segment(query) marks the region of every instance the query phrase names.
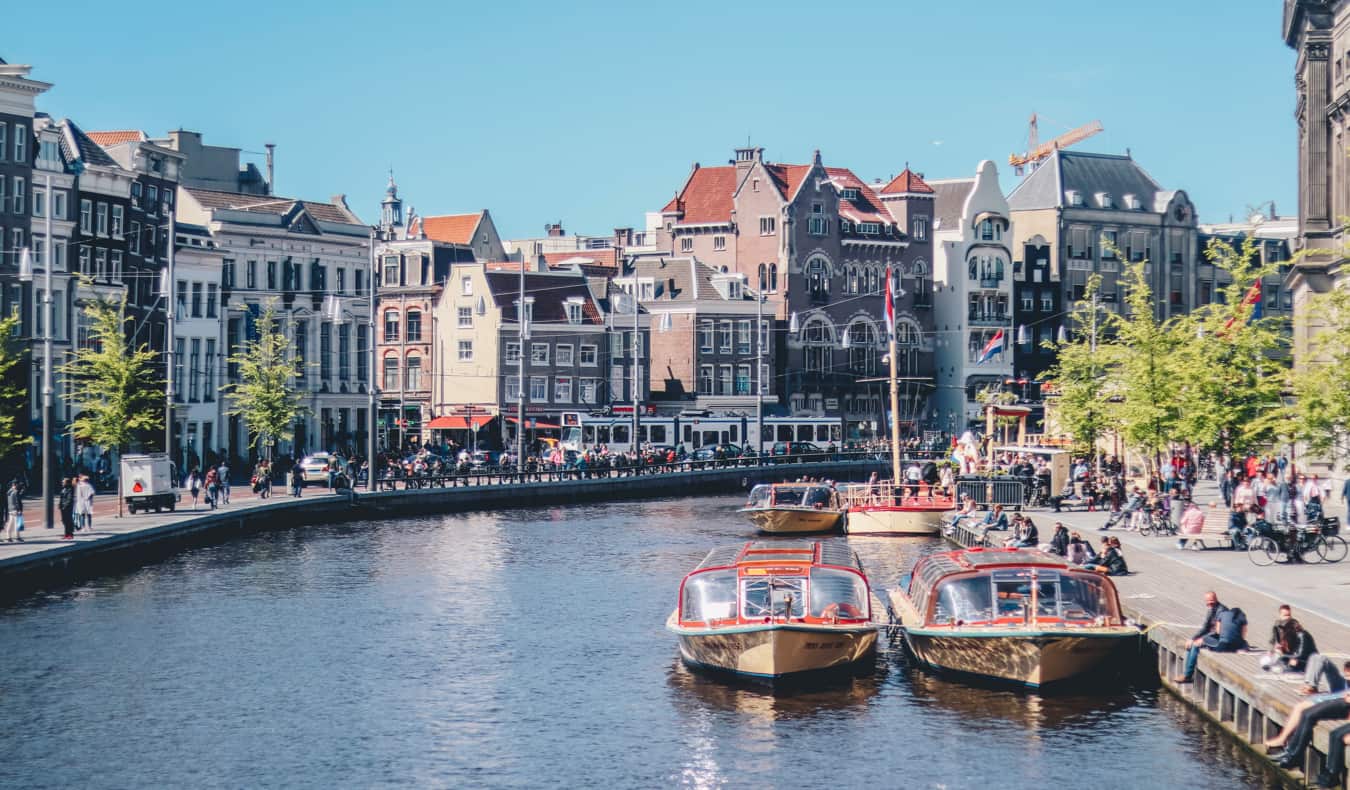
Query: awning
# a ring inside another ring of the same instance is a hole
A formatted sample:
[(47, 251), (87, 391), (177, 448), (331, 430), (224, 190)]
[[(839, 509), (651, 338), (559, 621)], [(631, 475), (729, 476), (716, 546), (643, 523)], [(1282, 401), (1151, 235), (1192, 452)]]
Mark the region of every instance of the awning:
[[(527, 427), (541, 429), (560, 429), (561, 425), (548, 423), (542, 421), (537, 421), (531, 418), (526, 417)], [(515, 424), (519, 421), (514, 417), (507, 417), (508, 422)]]
[(443, 416), (434, 418), (425, 426), (431, 429), (452, 430), (475, 430), (491, 421), (494, 417), (485, 415), (472, 417), (452, 416)]

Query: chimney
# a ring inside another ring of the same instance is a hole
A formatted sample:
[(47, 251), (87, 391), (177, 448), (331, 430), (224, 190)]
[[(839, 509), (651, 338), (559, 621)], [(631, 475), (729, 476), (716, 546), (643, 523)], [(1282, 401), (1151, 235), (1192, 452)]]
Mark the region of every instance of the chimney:
[(274, 185), (274, 152), (276, 145), (273, 143), (265, 143), (266, 155), (265, 154), (266, 174), (266, 194), (271, 195), (275, 194)]
[(565, 236), (565, 231), (560, 220), (556, 223), (552, 223), (545, 226), (546, 234), (549, 237), (561, 237)]
[(734, 161), (737, 173), (741, 174), (747, 171), (752, 167), (754, 163), (762, 161), (762, 157), (763, 147), (747, 147), (735, 148), (735, 157)]
[(617, 247), (626, 247), (631, 245), (632, 241), (633, 229), (630, 227), (622, 227), (614, 229), (614, 245)]

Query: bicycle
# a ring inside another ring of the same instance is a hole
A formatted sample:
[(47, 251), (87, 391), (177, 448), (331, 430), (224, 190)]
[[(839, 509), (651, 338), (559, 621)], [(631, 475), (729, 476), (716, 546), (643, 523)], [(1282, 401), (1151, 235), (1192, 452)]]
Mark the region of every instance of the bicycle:
[(1293, 526), (1289, 529), (1257, 534), (1248, 541), (1248, 558), (1256, 565), (1264, 567), (1279, 562), (1292, 563), (1341, 562), (1350, 552), (1350, 544), (1333, 531), (1328, 534), (1323, 534), (1323, 524), (1303, 526)]
[(1170, 515), (1167, 511), (1159, 509), (1145, 515), (1138, 528), (1139, 535), (1147, 537), (1155, 534), (1163, 536), (1174, 536), (1178, 534), (1178, 526), (1170, 519)]

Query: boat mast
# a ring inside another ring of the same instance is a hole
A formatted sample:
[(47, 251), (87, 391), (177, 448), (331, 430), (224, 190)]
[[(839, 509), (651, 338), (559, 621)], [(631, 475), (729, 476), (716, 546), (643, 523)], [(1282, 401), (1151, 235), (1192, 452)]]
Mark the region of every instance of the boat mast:
[(901, 478), (899, 431), (898, 395), (897, 384), (897, 346), (893, 330), (889, 338), (889, 383), (891, 414), (891, 447), (893, 482), (893, 486), (899, 486)]

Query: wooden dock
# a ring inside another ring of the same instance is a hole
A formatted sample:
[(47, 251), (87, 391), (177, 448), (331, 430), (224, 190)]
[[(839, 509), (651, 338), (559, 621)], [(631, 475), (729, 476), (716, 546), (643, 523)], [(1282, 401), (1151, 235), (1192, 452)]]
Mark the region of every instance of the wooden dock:
[[(1107, 518), (1105, 513), (1026, 511), (1037, 526), (1041, 541), (1048, 541), (1057, 520), (1097, 545), (1104, 533), (1120, 538), (1131, 574), (1114, 578), (1125, 614), (1145, 628), (1145, 635), (1156, 651), (1158, 673), (1165, 687), (1265, 760), (1264, 740), (1277, 734), (1302, 696), (1303, 673), (1270, 674), (1260, 668), (1260, 653), (1216, 653), (1202, 650), (1193, 684), (1175, 684), (1171, 677), (1181, 674), (1189, 641), (1204, 618), (1204, 594), (1212, 589), (1226, 606), (1243, 608), (1249, 620), (1247, 639), (1255, 651), (1265, 651), (1280, 603), (1290, 603), (1295, 616), (1314, 637), (1320, 651), (1340, 663), (1350, 657), (1350, 593), (1344, 580), (1350, 573), (1350, 562), (1329, 566), (1280, 565), (1262, 568), (1249, 563), (1244, 552), (1214, 549), (1204, 552), (1178, 549), (1175, 537), (1144, 537), (1115, 529), (1107, 533), (1097, 531)], [(1282, 772), (1286, 782), (1298, 786), (1317, 774), (1326, 762), (1330, 729), (1345, 722), (1324, 722), (1317, 727), (1302, 772)], [(984, 534), (981, 530), (962, 529), (947, 537), (962, 546), (974, 545)], [(1010, 532), (991, 532), (987, 542), (1000, 547)], [(1197, 498), (1205, 501), (1213, 495), (1202, 488)]]

